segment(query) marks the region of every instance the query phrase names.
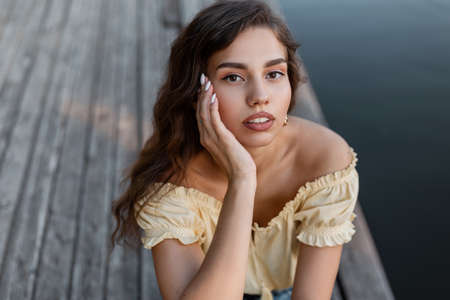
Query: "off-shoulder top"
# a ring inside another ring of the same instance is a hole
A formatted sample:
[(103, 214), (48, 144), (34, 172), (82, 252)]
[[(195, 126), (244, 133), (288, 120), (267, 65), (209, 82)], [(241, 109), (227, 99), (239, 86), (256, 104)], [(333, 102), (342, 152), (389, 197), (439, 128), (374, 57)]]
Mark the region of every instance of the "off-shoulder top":
[[(353, 221), (356, 216), (354, 212), (359, 190), (359, 177), (356, 169), (357, 155), (352, 147), (349, 147), (353, 156), (351, 163), (344, 169), (321, 176), (300, 186), (294, 199), (286, 202), (282, 210), (264, 227), (259, 227), (255, 221), (252, 227), (253, 232), (249, 247), (248, 265), (244, 292), (248, 294), (260, 294), (262, 300), (273, 300), (271, 290), (281, 290), (293, 286), (297, 262), (298, 241), (313, 246), (319, 247), (340, 245), (349, 242), (355, 232)], [(155, 182), (151, 188), (161, 187), (160, 191), (149, 198), (144, 197), (135, 203), (135, 217), (143, 232), (141, 240), (145, 248), (150, 249), (165, 239), (177, 239), (185, 245), (199, 242), (202, 250), (206, 255), (213, 237), (222, 205), (222, 202), (211, 196), (196, 189), (179, 186), (169, 183)], [(143, 207), (139, 214), (136, 213)]]

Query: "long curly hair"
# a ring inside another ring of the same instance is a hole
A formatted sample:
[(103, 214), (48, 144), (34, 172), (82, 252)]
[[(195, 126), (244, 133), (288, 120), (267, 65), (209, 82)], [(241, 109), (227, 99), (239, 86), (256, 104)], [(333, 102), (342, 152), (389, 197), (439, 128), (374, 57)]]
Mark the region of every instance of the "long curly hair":
[[(172, 44), (165, 81), (159, 89), (153, 111), (153, 133), (145, 143), (135, 162), (125, 170), (121, 185), (127, 184), (125, 191), (113, 203), (112, 211), (117, 223), (111, 237), (112, 248), (123, 240), (127, 246), (138, 247), (140, 230), (135, 218), (137, 214), (134, 209), (136, 202), (143, 197), (149, 198), (149, 187), (156, 182), (167, 183), (172, 177), (176, 183), (180, 183), (186, 175), (186, 165), (203, 147), (200, 142), (200, 135), (198, 130), (194, 105), (197, 100), (197, 91), (199, 87), (199, 78), (202, 72), (206, 74), (207, 62), (212, 54), (229, 46), (241, 31), (252, 26), (261, 26), (270, 28), (287, 50), (288, 79), (294, 95), (299, 84), (308, 81), (301, 73), (301, 60), (296, 51), (300, 44), (296, 43), (287, 26), (280, 17), (275, 15), (268, 5), (260, 1), (219, 1), (198, 12), (190, 24), (183, 29)], [(288, 110), (288, 114), (295, 105), (295, 98), (293, 95)]]

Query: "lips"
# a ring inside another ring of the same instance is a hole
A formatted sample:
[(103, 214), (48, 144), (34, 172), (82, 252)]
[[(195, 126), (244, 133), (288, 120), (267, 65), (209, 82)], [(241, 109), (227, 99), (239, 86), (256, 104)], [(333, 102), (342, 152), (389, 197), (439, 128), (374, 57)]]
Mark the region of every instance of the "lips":
[(276, 118), (273, 115), (267, 112), (262, 111), (257, 113), (256, 113), (246, 118), (243, 122), (244, 123), (246, 123), (254, 119), (260, 118), (264, 118), (263, 117), (270, 119), (268, 120), (273, 120)]

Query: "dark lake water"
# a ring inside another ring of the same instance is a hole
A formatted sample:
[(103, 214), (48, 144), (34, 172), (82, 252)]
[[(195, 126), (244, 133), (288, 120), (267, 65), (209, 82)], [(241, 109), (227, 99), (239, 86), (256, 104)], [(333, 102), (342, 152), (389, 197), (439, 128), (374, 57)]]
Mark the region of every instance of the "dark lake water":
[(317, 95), (330, 128), (342, 135), (358, 154), (359, 159), (357, 168), (360, 175), (359, 199), (396, 299), (448, 299), (450, 290), (450, 127), (450, 1), (442, 0), (388, 0), (297, 1), (291, 0), (282, 0), (282, 11), (297, 41), (302, 44), (299, 51), (309, 72), (311, 82)]

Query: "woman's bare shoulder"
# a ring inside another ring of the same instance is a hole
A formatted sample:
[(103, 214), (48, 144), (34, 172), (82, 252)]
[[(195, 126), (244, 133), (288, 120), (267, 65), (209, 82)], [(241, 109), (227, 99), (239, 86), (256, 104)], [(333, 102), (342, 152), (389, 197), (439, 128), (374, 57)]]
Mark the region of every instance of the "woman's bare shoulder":
[(346, 141), (341, 135), (329, 128), (321, 124), (299, 117), (293, 117), (294, 129), (298, 134), (299, 141), (296, 148), (297, 166), (304, 167), (307, 161), (314, 173), (319, 176), (343, 169), (351, 163), (352, 155), (350, 147)]

